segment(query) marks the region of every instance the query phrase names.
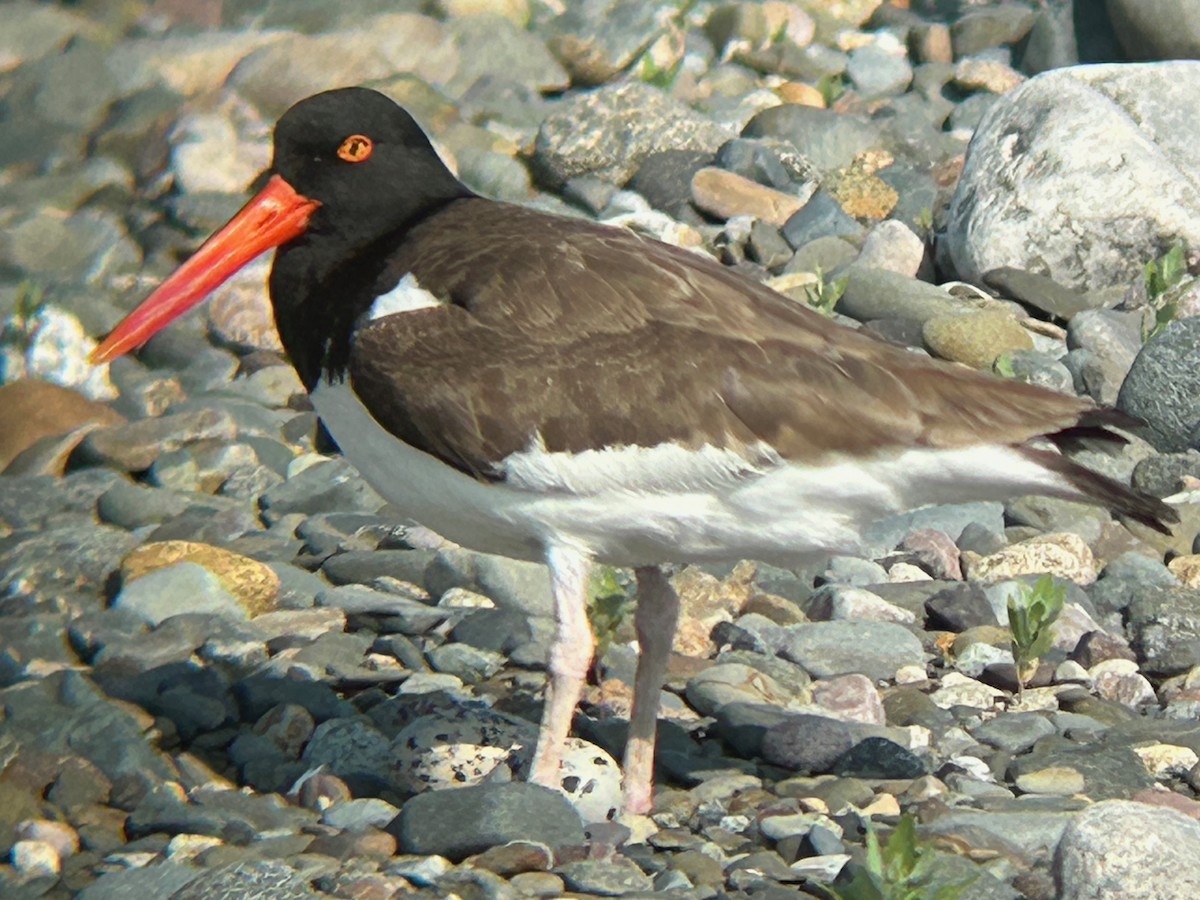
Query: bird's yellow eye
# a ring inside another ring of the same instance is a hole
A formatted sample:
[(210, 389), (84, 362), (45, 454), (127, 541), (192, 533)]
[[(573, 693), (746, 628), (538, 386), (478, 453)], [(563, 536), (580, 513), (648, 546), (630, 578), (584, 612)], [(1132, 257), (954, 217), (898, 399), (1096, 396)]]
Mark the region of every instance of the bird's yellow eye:
[(370, 157), (374, 148), (374, 143), (371, 138), (360, 134), (356, 134), (348, 137), (341, 143), (336, 152), (337, 156), (344, 161), (355, 163), (362, 162)]

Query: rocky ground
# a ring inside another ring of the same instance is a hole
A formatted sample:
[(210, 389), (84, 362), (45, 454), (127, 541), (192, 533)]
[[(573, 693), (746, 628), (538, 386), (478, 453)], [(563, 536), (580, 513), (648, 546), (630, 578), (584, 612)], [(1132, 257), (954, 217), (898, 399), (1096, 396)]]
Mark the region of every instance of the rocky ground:
[[(820, 896), (830, 880), (844, 897), (903, 896), (895, 869), (877, 894), (863, 889), (868, 823), (883, 836), (911, 813), (923, 862), (906, 896), (1186, 898), (1200, 895), (1200, 556), (1192, 553), (1200, 519), (1200, 294), (1187, 269), (1200, 242), (1200, 139), (1193, 117), (1200, 63), (1129, 63), (1197, 54), (1200, 4), (826, 0), (757, 3), (512, 0), (130, 0), (5, 4), (0, 17), (0, 848), (3, 897), (223, 897)], [(466, 183), (491, 196), (627, 226), (708, 254), (852, 325), (926, 353), (1112, 403), (1148, 422), (1121, 451), (1077, 450), (1087, 464), (1177, 504), (1183, 521), (1172, 538), (1114, 521), (1106, 511), (1040, 498), (925, 508), (868, 534), (871, 554), (794, 572), (749, 563), (676, 575), (686, 609), (663, 702), (659, 791), (651, 817), (616, 817), (619, 748), (635, 658), (623, 572), (601, 573), (593, 621), (603, 641), (559, 794), (521, 782), (544, 682), (551, 607), (544, 568), (450, 547), (385, 504), (324, 437), (273, 330), (257, 264), (137, 354), (97, 370), (84, 361), (95, 340), (241, 204), (269, 158), (271, 122), (297, 98), (340, 84), (372, 84), (410, 108)], [(1023, 696), (1019, 696), (1005, 604), (1049, 571), (1067, 599)]]

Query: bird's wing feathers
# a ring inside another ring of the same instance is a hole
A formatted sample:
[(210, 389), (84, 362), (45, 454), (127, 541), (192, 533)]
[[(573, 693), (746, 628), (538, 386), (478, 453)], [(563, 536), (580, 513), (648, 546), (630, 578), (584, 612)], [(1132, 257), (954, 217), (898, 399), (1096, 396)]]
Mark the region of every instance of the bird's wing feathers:
[[(841, 453), (1020, 442), (1074, 425), (1090, 407), (1085, 401), (1028, 385), (996, 379), (895, 348), (849, 330), (703, 257), (622, 231), (488, 201), (456, 202), (411, 233), (395, 263), (397, 277), (411, 271), (423, 287), (451, 302), (442, 307), (382, 317), (357, 330), (349, 370), (355, 389), (377, 420), (404, 440), (482, 478), (495, 477), (495, 463), (540, 438), (547, 450), (576, 452), (594, 447), (672, 442), (742, 449), (764, 441), (783, 457), (815, 462)], [(468, 225), (474, 238), (466, 247), (456, 237)]]

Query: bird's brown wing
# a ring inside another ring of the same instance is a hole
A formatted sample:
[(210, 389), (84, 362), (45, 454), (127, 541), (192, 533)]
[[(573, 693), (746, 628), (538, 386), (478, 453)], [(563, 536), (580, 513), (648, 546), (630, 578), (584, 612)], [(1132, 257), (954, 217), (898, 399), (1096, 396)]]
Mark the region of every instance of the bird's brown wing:
[(404, 440), (478, 477), (495, 477), (495, 463), (539, 437), (548, 451), (577, 451), (598, 447), (669, 442), (738, 448), (764, 441), (786, 458), (813, 463), (840, 454), (887, 453), (913, 447), (955, 447), (986, 443), (1017, 444), (1074, 426), (1092, 409), (1086, 401), (1024, 384), (997, 379), (887, 345), (839, 325), (703, 257), (619, 230), (489, 201), (469, 200), (453, 204), (411, 234), (395, 263), (398, 275), (411, 271), (422, 287), (449, 301), (446, 306), (387, 316), (368, 323), (356, 333), (350, 368), (354, 389), (379, 421)]

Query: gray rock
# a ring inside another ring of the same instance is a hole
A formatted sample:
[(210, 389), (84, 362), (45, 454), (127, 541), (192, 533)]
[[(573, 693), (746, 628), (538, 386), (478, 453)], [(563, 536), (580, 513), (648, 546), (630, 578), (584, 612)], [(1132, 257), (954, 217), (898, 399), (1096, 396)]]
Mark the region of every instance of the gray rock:
[[(1179, 236), (1189, 245), (1200, 243), (1200, 192), (1186, 174), (1196, 170), (1200, 146), (1182, 109), (1200, 83), (1200, 65), (1189, 61), (1142, 66), (1114, 65), (1086, 66), (1043, 73), (1000, 98), (975, 133), (950, 210), (944, 248), (963, 279), (978, 282), (986, 272), (1006, 266), (1038, 271), (1068, 287), (1081, 290), (1125, 285), (1141, 278), (1141, 266), (1159, 254), (1164, 241)], [(1012, 153), (1013, 140), (1020, 140), (1021, 153)]]
[(1181, 674), (1200, 664), (1200, 590), (1181, 586), (1151, 587), (1142, 585), (1134, 593), (1128, 607), (1128, 628), (1132, 645), (1140, 660), (1143, 674), (1166, 676)]
[(242, 712), (243, 720), (253, 721), (258, 719), (275, 706), (281, 704), (292, 704), (305, 708), (317, 722), (353, 715), (353, 707), (346, 701), (339, 698), (329, 685), (323, 682), (274, 677), (271, 673), (256, 673), (237, 680), (234, 685), (234, 692)]
[(716, 156), (716, 165), (759, 183), (801, 197), (811, 195), (818, 185), (819, 177), (812, 165), (786, 140), (737, 138), (723, 144)]
[(926, 773), (926, 765), (922, 760), (906, 748), (886, 738), (869, 736), (860, 741), (837, 759), (832, 768), (833, 773), (845, 777), (857, 777), (871, 779), (914, 779)]
[(912, 66), (900, 52), (891, 52), (881, 47), (878, 41), (851, 51), (847, 68), (847, 75), (861, 94), (867, 97), (881, 97), (902, 94), (910, 85), (913, 75)]
[(353, 28), (321, 34), (305, 35), (285, 33), (241, 58), (225, 83), (251, 102), (271, 121), (300, 99), (323, 90), (393, 77), (400, 73), (411, 73), (436, 85), (458, 68), (458, 50), (449, 39), (446, 26), (428, 17), (399, 12), (361, 18)]
[(1200, 474), (1200, 452), (1192, 450), (1182, 453), (1166, 453), (1145, 458), (1134, 467), (1131, 483), (1133, 487), (1157, 497), (1164, 498), (1179, 492), (1182, 488), (1183, 479), (1188, 476), (1195, 477)]
[(561, 13), (546, 23), (544, 34), (548, 46), (569, 72), (573, 83), (580, 86), (593, 86), (605, 84), (630, 66), (665, 28), (664, 5), (633, 0), (604, 0), (600, 1), (565, 5)]
[(367, 783), (382, 783), (391, 763), (389, 740), (367, 718), (338, 718), (326, 721), (317, 726), (301, 757), (310, 768), (323, 765), (332, 773), (342, 778), (352, 785)]
[(534, 33), (501, 16), (493, 15), (478, 15), (459, 18), (446, 23), (449, 39), (458, 52), (458, 66), (452, 78), (445, 82), (445, 89), (450, 96), (460, 96), (483, 78), (500, 76), (511, 82), (529, 87), (542, 94), (560, 91), (566, 88), (570, 81), (568, 73), (547, 46), (546, 35)]
[(1034, 22), (1034, 12), (1023, 5), (1015, 3), (1002, 3), (989, 8), (973, 9), (956, 20), (952, 26), (951, 33), (954, 56), (958, 58), (975, 55), (990, 48), (1016, 43), (1028, 33)]
[(881, 727), (851, 722), (845, 722), (819, 715), (793, 714), (783, 721), (767, 727), (762, 737), (762, 756), (769, 762), (793, 771), (814, 774), (829, 772), (839, 760), (859, 742), (867, 737), (879, 736), (885, 732)]
[(972, 730), (972, 734), (977, 740), (1012, 754), (1019, 754), (1029, 749), (1040, 739), (1055, 733), (1056, 729), (1052, 722), (1043, 714), (1030, 712), (1018, 712), (1001, 716), (984, 723)]
[(434, 671), (456, 675), (464, 684), (477, 684), (489, 678), (501, 669), (506, 659), (499, 653), (481, 649), (462, 643), (450, 643), (435, 648), (428, 653), (429, 664)]
[(1195, 8), (1189, 0), (1163, 0), (1150, 4), (1142, 3), (1137, 0), (1108, 0), (1106, 6), (1116, 36), (1129, 58), (1134, 60), (1195, 59), (1200, 53), (1200, 27), (1194, 18)]
[(141, 420), (117, 427), (100, 429), (90, 432), (77, 451), (83, 460), (112, 466), (131, 472), (147, 470), (160, 454), (179, 449), (191, 443), (204, 440), (233, 441), (238, 433), (233, 418), (227, 413), (212, 409), (169, 414), (158, 418)]
[(320, 592), (315, 599), (316, 606), (340, 609), (349, 615), (360, 614), (387, 617), (393, 629), (405, 634), (423, 634), (450, 617), (450, 611), (428, 605), (406, 597), (357, 585), (347, 585)]
[[(717, 731), (723, 741), (741, 758), (747, 759), (762, 756), (764, 737), (770, 729), (796, 717), (796, 713), (783, 710), (774, 705), (737, 701), (724, 703), (716, 712)], [(777, 752), (782, 757), (788, 752), (781, 749)]]
[(36, 4), (11, 4), (6, 11), (5, 29), (0, 38), (0, 56), (6, 60), (6, 68), (12, 68), (42, 57), (62, 48), (73, 35), (90, 30), (90, 24), (86, 18), (64, 9)]
[(820, 173), (845, 168), (851, 164), (855, 157), (867, 150), (885, 147), (884, 135), (874, 124), (863, 118), (797, 104), (785, 104), (764, 110), (753, 117), (742, 132), (744, 138), (772, 138), (789, 141)]
[(1167, 329), (1146, 343), (1136, 357), (1117, 399), (1117, 408), (1138, 417), (1147, 423), (1143, 436), (1160, 451), (1176, 452), (1188, 449), (1195, 429), (1200, 420), (1200, 369), (1194, 364), (1200, 349), (1200, 318), (1189, 318), (1172, 323)]
[(886, 622), (845, 620), (789, 626), (787, 642), (780, 655), (803, 667), (811, 675), (822, 678), (851, 673), (861, 673), (873, 679), (892, 679), (899, 668), (906, 665), (923, 665), (925, 657), (920, 642), (912, 633), (902, 626)]
[(995, 848), (1017, 853), (1026, 858), (1035, 858), (1052, 852), (1075, 813), (1067, 810), (995, 810), (952, 809), (929, 824), (929, 834), (958, 838), (973, 846), (986, 846), (991, 843)]
[[(1032, 384), (1065, 394), (1072, 394), (1075, 390), (1075, 375), (1053, 354), (1040, 352), (1040, 350), (1009, 350), (1000, 357), (1016, 381)], [(1090, 376), (1093, 384), (1098, 390), (1100, 384), (1112, 384), (1107, 372), (1102, 372), (1102, 378), (1094, 378), (1094, 367), (1084, 366), (1084, 381), (1086, 385)], [(1116, 401), (1116, 389), (1111, 391), (1112, 397)]]
[(316, 900), (319, 896), (293, 868), (280, 860), (249, 860), (237, 862), (207, 870), (170, 896), (170, 900), (220, 900), (233, 897), (257, 900)]
[(157, 625), (165, 619), (185, 611), (191, 613), (212, 613), (244, 620), (248, 614), (235, 597), (225, 590), (217, 576), (202, 566), (191, 562), (178, 562), (152, 571), (124, 585), (113, 601), (113, 607), (133, 611), (151, 625)]
[(835, 237), (856, 237), (864, 231), (863, 227), (845, 212), (833, 197), (819, 189), (804, 206), (787, 219), (780, 232), (791, 247), (800, 247), (822, 238)]
[(506, 654), (529, 641), (533, 634), (528, 617), (517, 610), (480, 609), (469, 614), (454, 626), (451, 636), (454, 641), (494, 653)]
[(1172, 809), (1122, 801), (1110, 801), (1097, 804), (1077, 814), (1065, 830), (1054, 856), (1053, 871), (1059, 896), (1067, 900), (1118, 897), (1134, 900), (1187, 900), (1200, 894), (1200, 870), (1193, 864), (1200, 851), (1200, 823)]
[(395, 819), (400, 810), (391, 804), (379, 798), (364, 798), (345, 801), (334, 805), (322, 814), (322, 823), (341, 830), (362, 831), (368, 828), (383, 828)]
[(201, 875), (202, 869), (169, 861), (140, 868), (129, 868), (105, 873), (95, 881), (82, 888), (76, 896), (77, 900), (124, 900), (132, 896), (155, 897), (170, 897)]
[(42, 600), (80, 591), (100, 593), (108, 577), (119, 565), (122, 558), (138, 543), (136, 538), (124, 531), (104, 526), (68, 525), (49, 529), (31, 536), (15, 536), (0, 541), (0, 596), (35, 597)]
[(262, 496), (261, 503), (266, 513), (275, 518), (293, 512), (301, 512), (309, 514), (339, 512), (375, 512), (385, 504), (383, 500), (350, 465), (342, 460), (332, 460), (310, 466), (282, 484), (270, 489)]
[(652, 207), (666, 213), (678, 221), (701, 224), (704, 220), (691, 204), (693, 177), (698, 170), (713, 165), (714, 155), (705, 151), (667, 150), (649, 154), (641, 163), (629, 184), (630, 189), (642, 195)]
[(934, 593), (925, 603), (925, 610), (927, 614), (926, 627), (931, 630), (945, 630), (960, 633), (972, 627), (999, 624), (994, 610), (983, 590), (976, 584), (959, 583), (950, 585)]
[(425, 571), (423, 583), (432, 596), (439, 597), (451, 588), (463, 587), (491, 598), (500, 608), (517, 610), (531, 616), (548, 616), (553, 614), (553, 601), (550, 589), (548, 570), (544, 564), (516, 560), (461, 549), (439, 551)]
[(640, 892), (651, 892), (654, 886), (650, 877), (632, 860), (622, 856), (617, 856), (611, 859), (580, 860), (569, 862), (557, 868), (556, 872), (562, 877), (568, 889), (586, 894), (602, 896), (619, 896)]
[[(322, 572), (334, 585), (357, 584), (370, 584), (381, 578), (392, 578), (420, 585), (425, 582), (425, 573), (436, 555), (432, 551), (375, 549), (370, 551), (360, 550), (350, 550), (331, 557), (322, 565)], [(320, 553), (325, 545), (319, 543), (314, 547), (312, 530), (303, 526), (297, 531), (305, 538), (313, 552)]]
[(1032, 751), (1016, 758), (1009, 769), (1008, 778), (1015, 778), (1045, 769), (1060, 768), (1073, 769), (1083, 775), (1086, 795), (1094, 799), (1125, 799), (1152, 785), (1152, 781), (1139, 757), (1128, 747), (1115, 742), (1090, 741), (1086, 742), (1073, 741), (1055, 735), (1038, 740)]
[(654, 152), (670, 149), (714, 152), (733, 135), (651, 86), (638, 82), (602, 87), (594, 92), (582, 93), (567, 101), (544, 121), (537, 135), (533, 164), (540, 178), (553, 187), (559, 187), (569, 179), (586, 174), (593, 174), (619, 185), (624, 185), (644, 158)]
[(168, 490), (152, 489), (129, 481), (121, 480), (101, 496), (97, 503), (97, 513), (101, 521), (130, 530), (152, 524), (157, 524), (181, 513), (189, 504), (189, 498)]
[(1004, 531), (1003, 504), (989, 501), (979, 501), (971, 503), (930, 506), (884, 519), (869, 526), (863, 531), (863, 543), (871, 556), (881, 556), (893, 549), (911, 532), (921, 530), (932, 530), (944, 532), (956, 541), (971, 526), (982, 527), (992, 534), (1002, 535)]
[(838, 304), (838, 311), (860, 321), (891, 318), (911, 319), (922, 323), (935, 317), (953, 313), (959, 306), (948, 291), (915, 278), (884, 269), (852, 266), (846, 270), (847, 282), (845, 291)]
[(47, 475), (26, 475), (22, 476), (0, 475), (0, 519), (10, 527), (19, 530), (41, 528), (47, 520), (55, 519), (70, 511), (79, 512), (70, 501), (60, 479)]
[(554, 847), (583, 842), (582, 824), (576, 811), (560, 793), (537, 785), (518, 782), (433, 791), (417, 795), (406, 802), (392, 828), (404, 852), (420, 854), (437, 854), (456, 860), (513, 840), (537, 841)]
[(1100, 298), (1069, 289), (1051, 279), (1037, 273), (1011, 267), (1002, 267), (985, 273), (986, 284), (1007, 296), (1068, 322), (1070, 327), (1076, 327), (1074, 320), (1079, 313), (1092, 310), (1098, 303)]
[[(1074, 22), (1074, 7), (1072, 2), (1056, 2), (1047, 5), (1037, 11), (1036, 18), (1028, 36), (1021, 62), (1023, 71), (1031, 75), (1058, 68), (1063, 68), (1079, 64), (1080, 58)], [(1102, 19), (1104, 14), (1097, 10), (1097, 19)]]

